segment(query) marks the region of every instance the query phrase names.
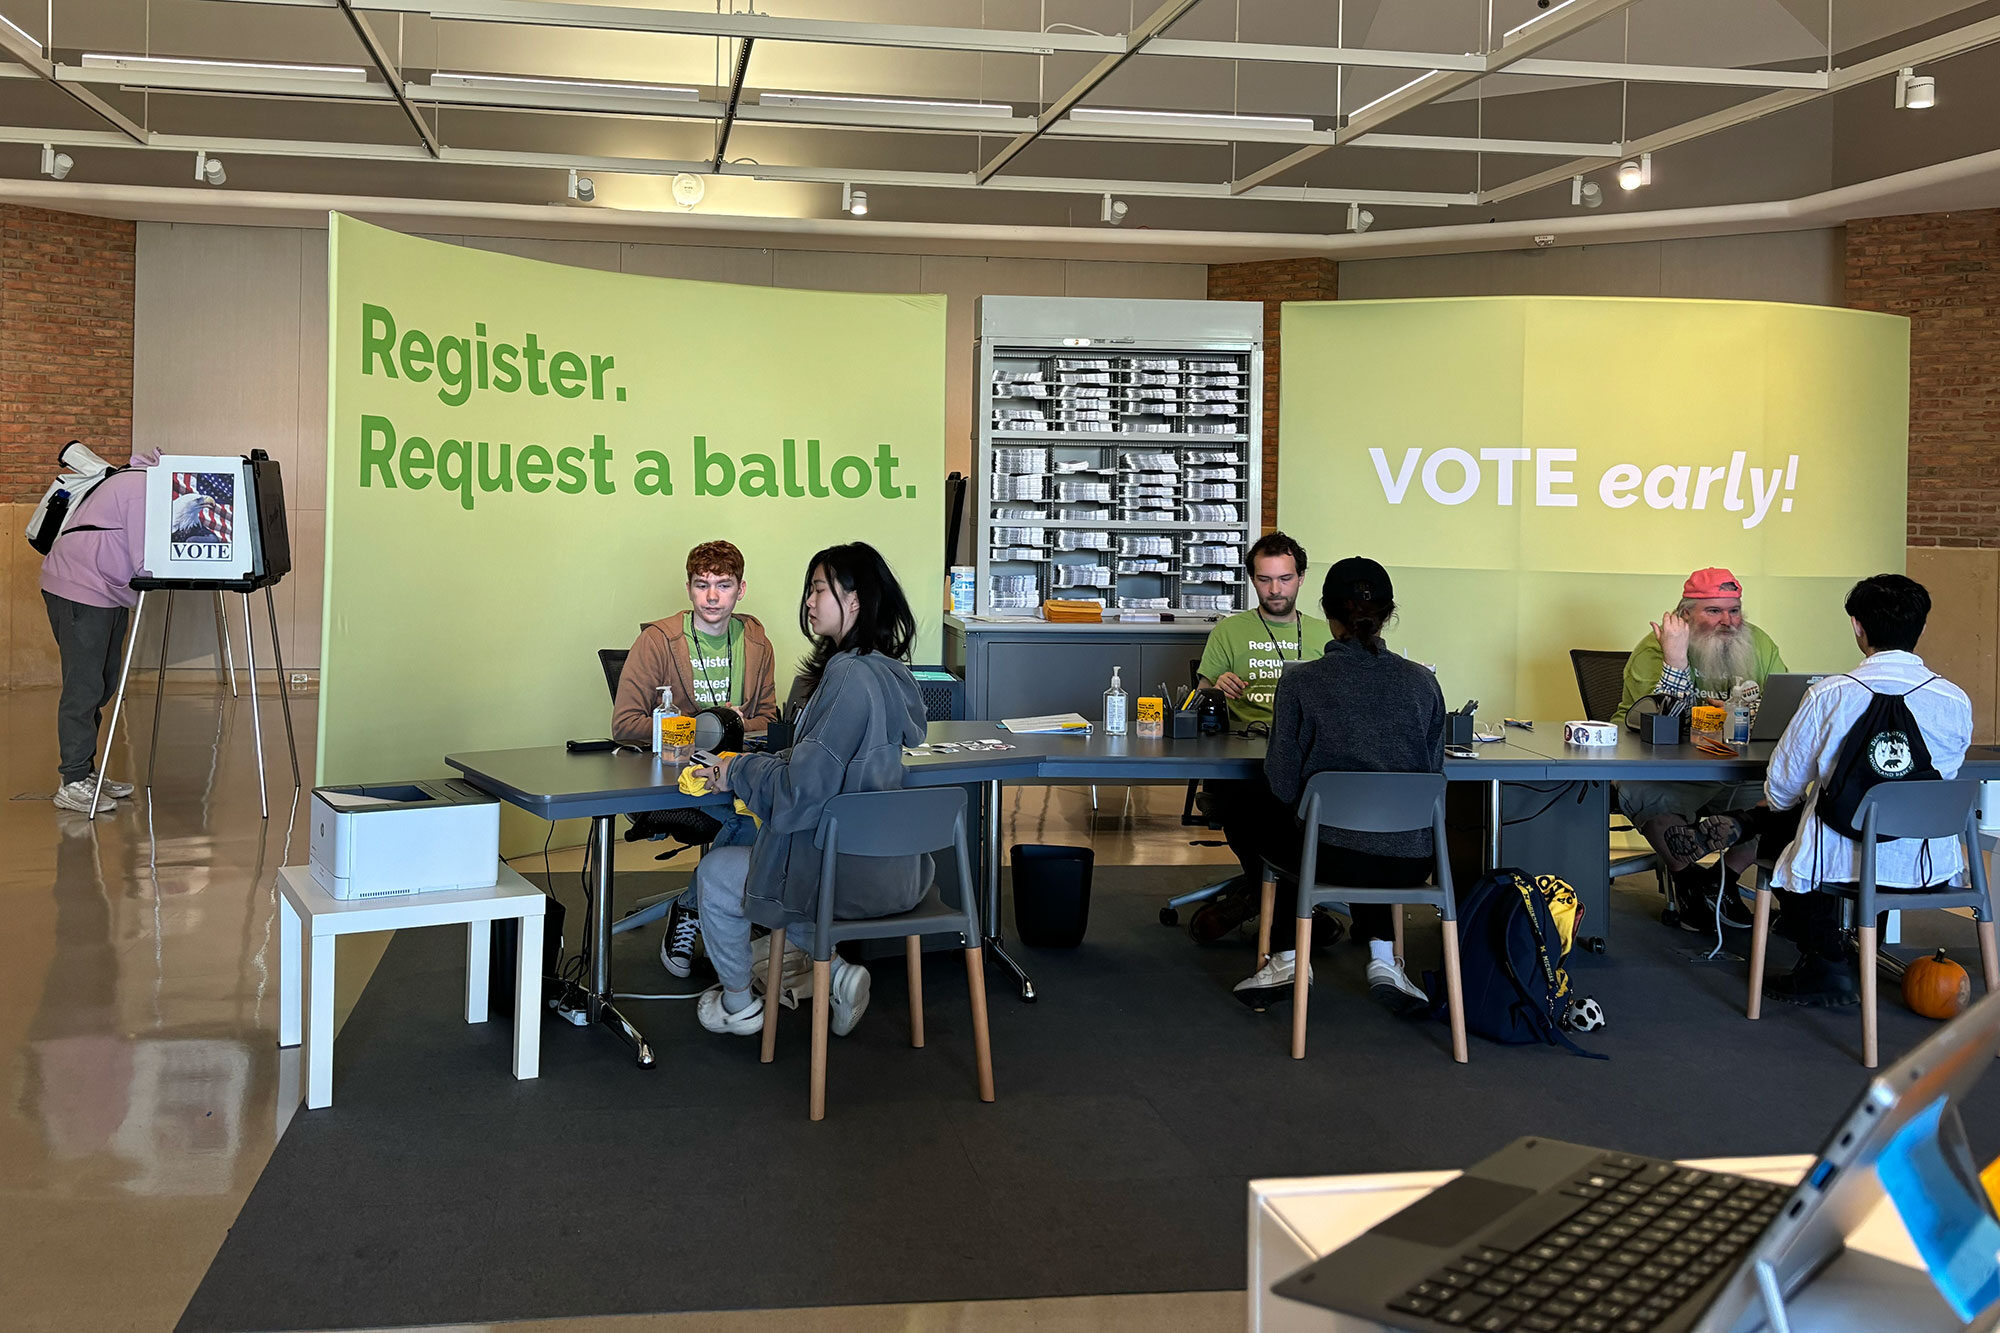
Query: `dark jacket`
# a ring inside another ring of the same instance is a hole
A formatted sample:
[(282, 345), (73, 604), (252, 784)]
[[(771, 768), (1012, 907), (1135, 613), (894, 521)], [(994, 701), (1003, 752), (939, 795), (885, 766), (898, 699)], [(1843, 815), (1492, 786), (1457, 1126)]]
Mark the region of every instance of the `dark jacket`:
[[(1337, 638), (1328, 645), (1323, 656), (1287, 671), (1279, 682), (1265, 767), (1266, 778), (1276, 798), (1295, 810), (1308, 778), (1321, 771), (1443, 772), (1444, 710), (1442, 691), (1431, 671), (1384, 648), (1378, 654)], [(1422, 857), (1433, 854), (1432, 832), (1376, 833), (1322, 830), (1321, 842), (1381, 856)]]
[[(729, 787), (763, 823), (752, 850), (745, 897), (747, 916), (765, 927), (790, 926), (815, 919), (820, 888), (820, 852), (813, 842), (824, 805), (840, 793), (899, 790), (904, 786), (903, 746), (921, 744), (926, 734), (926, 713), (919, 688), (905, 663), (878, 653), (844, 652), (832, 657), (800, 718), (793, 747), (774, 754), (745, 754), (730, 763)], [(930, 883), (930, 857), (887, 858), (842, 857), (837, 866), (839, 881), (836, 917), (858, 918), (888, 915), (914, 908)]]

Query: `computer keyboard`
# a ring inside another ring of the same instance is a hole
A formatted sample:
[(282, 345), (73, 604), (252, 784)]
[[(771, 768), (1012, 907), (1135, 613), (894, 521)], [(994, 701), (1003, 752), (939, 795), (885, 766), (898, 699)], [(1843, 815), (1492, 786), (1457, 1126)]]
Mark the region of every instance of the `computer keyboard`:
[(1582, 1203), (1572, 1215), (1517, 1250), (1484, 1246), (1471, 1250), (1388, 1303), (1388, 1310), (1482, 1333), (1650, 1333), (1718, 1275), (1730, 1272), (1777, 1214), (1790, 1190), (1778, 1185), (1623, 1154), (1605, 1154), (1557, 1192)]

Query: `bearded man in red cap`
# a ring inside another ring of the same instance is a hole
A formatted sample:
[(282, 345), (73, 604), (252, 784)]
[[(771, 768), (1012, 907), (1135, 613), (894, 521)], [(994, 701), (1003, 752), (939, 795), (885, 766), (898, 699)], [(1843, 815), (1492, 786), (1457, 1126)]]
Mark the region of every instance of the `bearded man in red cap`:
[[(1660, 618), (1634, 648), (1626, 665), (1619, 721), (1639, 699), (1656, 694), (1702, 703), (1725, 703), (1739, 682), (1751, 682), (1760, 694), (1768, 676), (1787, 671), (1777, 646), (1764, 631), (1743, 619), (1741, 583), (1725, 568), (1698, 570), (1684, 582), (1680, 604)], [(1620, 808), (1659, 855), (1669, 874), (1674, 913), (1683, 928), (1700, 934), (1712, 930), (1721, 874), (1694, 871), (1694, 863), (1712, 852), (1725, 851), (1724, 869), (1739, 875), (1755, 856), (1753, 843), (1730, 848), (1734, 824), (1708, 817), (1756, 805), (1763, 797), (1762, 781), (1739, 782), (1624, 782), (1616, 789)], [(1752, 923), (1738, 893), (1722, 894), (1722, 921), (1745, 928)]]

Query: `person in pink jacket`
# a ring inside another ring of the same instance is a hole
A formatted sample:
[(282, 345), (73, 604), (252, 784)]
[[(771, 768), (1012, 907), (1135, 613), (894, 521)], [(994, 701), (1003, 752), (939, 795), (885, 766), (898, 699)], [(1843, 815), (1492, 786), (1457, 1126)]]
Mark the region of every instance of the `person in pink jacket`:
[[(138, 600), (129, 583), (144, 570), (145, 528), (145, 469), (158, 461), (157, 450), (133, 457), (131, 470), (116, 473), (93, 488), (70, 515), (41, 565), (40, 584), (61, 661), (61, 689), (57, 711), (60, 783), (53, 802), (62, 809), (89, 813), (96, 783), (98, 733), (103, 709), (115, 695), (131, 609)], [(98, 811), (116, 810), (116, 799), (132, 795), (132, 785), (106, 779)]]

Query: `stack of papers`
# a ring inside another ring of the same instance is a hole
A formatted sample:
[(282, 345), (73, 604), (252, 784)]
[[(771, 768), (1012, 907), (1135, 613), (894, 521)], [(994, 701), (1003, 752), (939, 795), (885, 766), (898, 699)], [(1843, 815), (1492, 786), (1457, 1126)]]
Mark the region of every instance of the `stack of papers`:
[(1010, 732), (1022, 734), (1053, 733), (1069, 733), (1086, 734), (1091, 731), (1091, 723), (1079, 714), (1072, 712), (1067, 713), (1008, 719), (1001, 720), (998, 726)]
[(1100, 623), (1103, 618), (1103, 607), (1099, 601), (1070, 601), (1050, 599), (1043, 603), (1043, 613), (1046, 621), (1060, 623)]

